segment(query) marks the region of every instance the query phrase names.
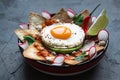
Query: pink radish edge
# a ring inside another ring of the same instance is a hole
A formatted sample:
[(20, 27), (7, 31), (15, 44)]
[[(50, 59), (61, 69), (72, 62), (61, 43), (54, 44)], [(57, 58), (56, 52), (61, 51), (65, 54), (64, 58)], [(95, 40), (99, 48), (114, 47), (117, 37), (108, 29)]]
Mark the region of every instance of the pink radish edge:
[[(95, 57), (97, 53), (96, 48), (97, 47), (93, 46), (88, 50), (88, 53), (90, 60), (94, 58)], [(94, 51), (92, 55), (91, 54), (90, 52), (93, 48), (94, 50)]]
[(68, 11), (74, 14), (75, 16), (76, 12), (72, 9), (70, 8), (66, 11)]
[(100, 42), (99, 35), (102, 30), (103, 31), (107, 32), (108, 36), (106, 41), (109, 40), (109, 32), (105, 29), (103, 29), (99, 31), (97, 35), (98, 35), (97, 38)]
[(47, 11), (43, 10), (42, 12), (42, 16), (47, 19), (50, 19), (51, 18), (51, 14)]
[(72, 16), (73, 18), (76, 13), (75, 11), (70, 8), (67, 10), (67, 14), (70, 15), (68, 16), (72, 18)]
[(29, 24), (25, 23), (20, 23), (19, 26), (21, 29), (29, 29)]
[(85, 44), (84, 45), (80, 50), (81, 51), (87, 51), (93, 46), (95, 46), (95, 41), (91, 41), (93, 40), (89, 41), (89, 43)]
[(26, 40), (25, 42), (21, 43), (23, 42), (19, 42), (18, 44), (21, 48), (25, 50), (28, 46), (28, 42)]
[[(65, 57), (64, 59), (64, 55), (60, 54), (56, 56), (53, 61), (52, 65), (54, 65), (58, 66), (59, 64), (59, 66), (63, 64)], [(62, 60), (58, 62), (59, 61), (55, 61), (59, 58), (63, 59)]]

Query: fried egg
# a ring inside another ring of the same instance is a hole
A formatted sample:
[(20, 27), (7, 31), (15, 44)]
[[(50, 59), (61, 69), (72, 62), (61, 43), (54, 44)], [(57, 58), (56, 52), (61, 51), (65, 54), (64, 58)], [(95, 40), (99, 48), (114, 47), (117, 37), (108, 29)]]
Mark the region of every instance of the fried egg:
[(52, 24), (54, 25), (47, 26), (41, 30), (41, 38), (43, 42), (44, 43), (49, 46), (55, 48), (70, 48), (78, 46), (83, 43), (85, 36), (85, 34), (82, 28), (77, 25), (76, 25), (72, 23), (58, 23), (56, 24)]

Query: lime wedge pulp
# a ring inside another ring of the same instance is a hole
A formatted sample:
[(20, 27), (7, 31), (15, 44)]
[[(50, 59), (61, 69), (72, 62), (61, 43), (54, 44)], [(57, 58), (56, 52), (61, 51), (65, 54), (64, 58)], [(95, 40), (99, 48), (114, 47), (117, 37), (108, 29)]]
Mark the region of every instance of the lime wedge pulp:
[(97, 35), (99, 31), (105, 28), (106, 28), (106, 27), (108, 23), (108, 17), (106, 13), (106, 10), (104, 8), (97, 18), (95, 22), (94, 20), (94, 22), (90, 27), (87, 32), (87, 35), (93, 36)]

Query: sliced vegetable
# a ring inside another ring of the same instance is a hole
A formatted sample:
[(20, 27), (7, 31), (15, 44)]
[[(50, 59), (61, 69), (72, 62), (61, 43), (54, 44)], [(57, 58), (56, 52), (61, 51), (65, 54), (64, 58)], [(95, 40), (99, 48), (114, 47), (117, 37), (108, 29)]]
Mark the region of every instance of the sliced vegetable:
[(29, 25), (26, 23), (22, 23), (18, 25), (20, 26), (19, 27), (22, 29), (29, 29)]
[(95, 46), (95, 42), (93, 41), (85, 41), (84, 46), (79, 50), (83, 51), (87, 51), (93, 46)]
[(73, 48), (54, 48), (49, 46), (45, 44), (45, 46), (49, 49), (58, 53), (66, 54), (67, 53), (72, 53), (74, 51), (79, 50), (82, 46), (84, 44), (80, 44), (80, 45)]
[(28, 41), (28, 45), (31, 45), (34, 41), (35, 43), (35, 39), (32, 37), (28, 35), (26, 36), (24, 36), (24, 40), (27, 40)]
[(98, 34), (98, 40), (101, 41), (107, 41), (109, 37), (109, 32), (107, 30), (103, 29), (104, 30), (100, 30)]
[(69, 17), (73, 18), (75, 16), (76, 12), (70, 8), (67, 10), (67, 15), (68, 13)]
[(54, 60), (52, 65), (61, 66), (63, 64), (65, 57), (64, 59), (64, 55), (60, 54), (56, 56)]
[(51, 18), (51, 14), (48, 12), (44, 10), (43, 12), (42, 10), (42, 16), (47, 19), (50, 19)]
[(22, 42), (19, 41), (18, 45), (24, 50), (28, 47), (28, 41)]
[(75, 60), (79, 61), (83, 59), (86, 55), (86, 51), (84, 51), (84, 53), (83, 51), (81, 55), (76, 57)]
[(89, 50), (88, 54), (91, 60), (92, 59), (96, 56), (96, 47), (94, 46), (92, 46)]

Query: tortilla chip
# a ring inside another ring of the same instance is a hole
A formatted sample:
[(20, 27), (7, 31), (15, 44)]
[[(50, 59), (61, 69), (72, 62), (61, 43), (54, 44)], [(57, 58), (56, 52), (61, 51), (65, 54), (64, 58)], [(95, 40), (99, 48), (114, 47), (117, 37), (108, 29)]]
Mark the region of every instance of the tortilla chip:
[[(34, 42), (33, 44), (28, 47), (28, 48), (24, 50), (23, 55), (24, 57), (35, 60), (43, 60), (44, 62), (45, 59), (45, 57), (37, 55), (39, 54), (37, 53), (41, 52), (39, 51), (43, 49), (41, 46), (41, 44), (37, 42)], [(37, 49), (36, 46), (35, 45), (37, 45)]]
[(38, 30), (32, 29), (28, 29), (30, 30), (24, 30), (27, 34), (28, 35), (29, 35), (35, 39), (35, 40), (39, 42), (40, 40), (41, 42), (40, 32)]
[(40, 41), (41, 40), (40, 36), (40, 32), (37, 30), (33, 29), (29, 30), (31, 29), (16, 29), (15, 32), (19, 39), (23, 42), (24, 42), (24, 36), (30, 35), (32, 37), (37, 41)]
[(90, 15), (90, 14), (89, 10), (85, 9), (87, 10), (83, 10), (80, 14), (81, 14), (85, 17)]
[(22, 42), (24, 42), (24, 36), (28, 35), (27, 34), (23, 29), (17, 29), (14, 31), (15, 33)]
[(99, 52), (103, 50), (104, 48), (104, 46), (99, 46), (97, 43), (96, 45), (96, 51)]
[(29, 28), (31, 29), (35, 29), (40, 30), (42, 26), (40, 26), (42, 22), (46, 21), (44, 20), (46, 19), (37, 13), (33, 12), (32, 11), (29, 15)]
[(59, 21), (64, 23), (68, 23), (72, 22), (72, 20), (68, 15), (66, 11), (62, 8), (61, 10), (52, 17), (53, 21), (55, 18), (55, 20), (59, 20)]

